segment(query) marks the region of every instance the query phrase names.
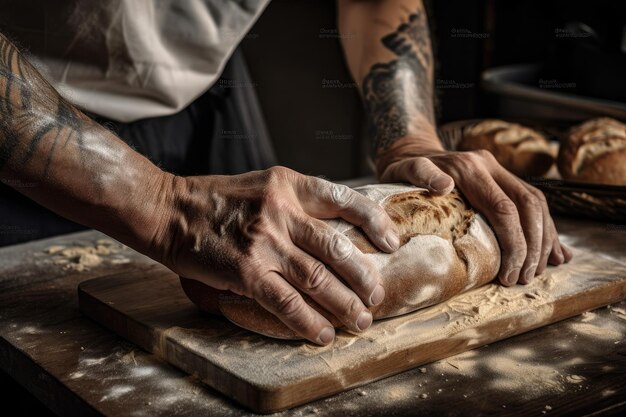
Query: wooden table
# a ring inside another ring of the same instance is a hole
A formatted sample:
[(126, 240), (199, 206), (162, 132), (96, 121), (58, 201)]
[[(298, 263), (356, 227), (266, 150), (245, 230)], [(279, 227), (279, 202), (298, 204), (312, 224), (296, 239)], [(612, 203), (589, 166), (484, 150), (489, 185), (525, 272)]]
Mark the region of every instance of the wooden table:
[[(154, 262), (128, 249), (105, 258), (105, 262), (84, 271), (69, 270), (44, 251), (52, 245), (93, 245), (105, 236), (97, 232), (89, 231), (37, 242), (0, 249), (0, 367), (54, 412), (62, 415), (203, 416), (241, 416), (249, 413), (196, 380), (130, 344), (79, 314), (76, 289), (78, 282), (114, 272), (154, 268)], [(626, 301), (600, 310), (457, 356), (288, 411), (285, 415), (311, 416), (318, 415), (354, 416), (436, 414), (463, 415), (493, 414), (514, 415), (551, 415), (568, 413), (602, 415), (618, 414), (626, 408)], [(588, 239), (593, 240), (599, 252), (626, 263), (626, 227), (585, 223), (589, 230)], [(578, 221), (558, 219), (559, 230), (566, 233), (582, 226)]]

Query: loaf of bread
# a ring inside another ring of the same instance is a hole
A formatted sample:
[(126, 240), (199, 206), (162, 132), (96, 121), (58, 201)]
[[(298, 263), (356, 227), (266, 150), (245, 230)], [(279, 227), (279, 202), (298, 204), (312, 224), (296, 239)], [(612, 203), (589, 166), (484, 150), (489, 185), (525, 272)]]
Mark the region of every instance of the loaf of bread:
[(488, 119), (464, 128), (458, 150), (465, 151), (484, 149), (490, 151), (501, 165), (518, 176), (542, 176), (548, 172), (554, 162), (554, 157), (551, 150), (549, 142), (541, 133), (521, 125), (494, 119)]
[[(487, 283), (496, 276), (500, 265), (500, 251), (494, 234), (483, 218), (469, 207), (462, 196), (455, 191), (448, 195), (434, 196), (423, 189), (404, 185), (381, 184), (361, 187), (356, 190), (382, 205), (399, 229), (402, 246), (395, 253), (389, 254), (378, 251), (360, 229), (342, 220), (331, 220), (327, 221), (334, 229), (346, 235), (360, 251), (370, 258), (381, 273), (382, 285), (386, 292), (385, 300), (379, 305), (370, 308), (375, 319), (387, 318), (407, 313), (444, 301), (457, 294)], [(297, 335), (273, 315), (265, 310), (253, 300), (224, 291), (217, 291), (197, 281), (181, 278), (182, 285), (188, 297), (202, 309), (209, 312), (222, 314), (229, 320), (243, 328), (272, 337), (296, 340)], [(305, 296), (308, 301), (337, 327), (341, 325), (339, 321)]]
[(626, 185), (626, 125), (616, 120), (608, 118), (595, 118), (572, 128), (562, 141), (558, 158), (558, 167), (562, 177), (566, 179), (587, 182), (616, 185)]

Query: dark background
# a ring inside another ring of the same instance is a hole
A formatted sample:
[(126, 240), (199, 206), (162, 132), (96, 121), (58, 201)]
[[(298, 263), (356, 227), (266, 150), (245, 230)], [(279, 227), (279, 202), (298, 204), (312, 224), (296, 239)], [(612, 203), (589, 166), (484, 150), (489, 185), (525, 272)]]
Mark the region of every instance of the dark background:
[[(334, 0), (274, 0), (242, 43), (280, 163), (308, 174), (321, 175), (338, 180), (369, 174), (365, 140), (362, 133), (363, 115), (358, 93), (344, 63), (338, 37), (329, 35), (336, 27), (336, 5)], [(607, 97), (624, 89), (626, 82), (621, 65), (625, 53), (620, 52), (626, 20), (626, 2), (622, 0), (446, 0), (427, 2), (436, 57), (436, 85), (439, 122), (493, 116), (497, 109), (491, 109), (480, 87), (480, 74), (484, 69), (501, 65), (534, 62), (548, 62), (547, 70), (562, 61), (555, 33), (570, 21), (581, 21), (593, 27), (603, 41), (601, 48), (591, 47), (595, 54), (593, 60), (579, 54), (565, 65), (574, 72), (556, 76), (577, 83), (577, 93)], [(30, 394), (15, 385), (7, 375), (0, 371), (0, 397), (5, 403), (18, 404), (18, 415), (46, 415), (45, 409)], [(49, 232), (64, 233), (76, 230), (77, 226), (65, 223)], [(564, 39), (566, 46), (589, 46), (587, 41)], [(12, 229), (0, 219), (0, 233), (12, 233)], [(468, 31), (477, 36), (460, 38), (454, 34)], [(333, 87), (323, 88), (324, 80), (330, 80)], [(30, 239), (29, 230), (16, 231)], [(456, 83), (464, 88), (449, 88), (450, 83)], [(586, 72), (575, 72), (585, 67)]]
[[(274, 0), (242, 43), (280, 163), (309, 174), (322, 175), (339, 180), (370, 173), (362, 129), (363, 117), (359, 97), (344, 63), (338, 37), (320, 35), (336, 28), (336, 1)], [(581, 1), (577, 0), (458, 0), (432, 1), (426, 0), (436, 56), (436, 84), (439, 123), (496, 115), (480, 90), (480, 73), (487, 68), (510, 64), (555, 61), (555, 45), (585, 44), (589, 39), (558, 39), (555, 33), (571, 21), (581, 21), (593, 27), (605, 41), (603, 48), (619, 52), (626, 18), (626, 2), (618, 0)], [(573, 82), (584, 88), (583, 75), (605, 87), (605, 95), (615, 91), (616, 84), (607, 82), (605, 73), (613, 67), (622, 90), (626, 87), (626, 67), (617, 67), (596, 57), (587, 60), (585, 56), (567, 64), (573, 69), (585, 67), (585, 74), (545, 74), (562, 82)], [(338, 80), (340, 88), (322, 88), (323, 79)], [(456, 32), (472, 32), (471, 37), (457, 37)], [(620, 52), (622, 65), (626, 54)]]
[[(564, 93), (626, 102), (626, 0), (425, 0), (430, 22), (435, 58), (435, 89), (438, 123), (477, 118), (507, 116), (498, 113), (504, 108), (481, 88), (481, 75), (487, 68), (524, 63), (543, 63), (541, 77), (568, 85)], [(273, 0), (242, 42), (242, 47), (278, 159), (278, 163), (306, 174), (341, 180), (372, 174), (362, 108), (357, 87), (345, 66), (336, 23), (336, 0)], [(0, 215), (5, 204), (12, 214), (0, 217), (0, 243), (25, 241), (80, 230), (80, 226), (66, 221), (38, 206), (5, 185), (0, 184)], [(598, 36), (588, 37), (558, 36), (569, 22), (581, 22), (593, 28)], [(8, 0), (4, 7), (28, 7), (17, 0)], [(12, 217), (28, 219), (19, 225)], [(25, 12), (23, 25), (27, 26), (29, 15)], [(557, 91), (551, 83), (544, 91)], [(534, 87), (541, 87), (539, 79), (534, 79)], [(240, 132), (254, 138), (256, 132)]]

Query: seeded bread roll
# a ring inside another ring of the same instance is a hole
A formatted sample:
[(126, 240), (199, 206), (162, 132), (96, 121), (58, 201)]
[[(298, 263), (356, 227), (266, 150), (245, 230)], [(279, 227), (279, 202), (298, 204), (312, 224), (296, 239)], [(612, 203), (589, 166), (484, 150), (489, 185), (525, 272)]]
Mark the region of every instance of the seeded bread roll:
[(572, 128), (561, 144), (558, 160), (558, 168), (563, 178), (578, 181), (616, 185), (626, 185), (626, 125), (616, 120), (608, 118), (595, 118)]
[(463, 131), (462, 138), (459, 144), (459, 150), (466, 151), (485, 149), (491, 152), (499, 163), (510, 171), (519, 176), (542, 176), (547, 173), (555, 161), (548, 141), (543, 135), (536, 131), (518, 124), (509, 123), (501, 120), (488, 119), (467, 127)]
[[(374, 264), (381, 272), (381, 283), (387, 293), (385, 299), (380, 305), (370, 308), (375, 319), (387, 318), (411, 312), (444, 301), (457, 294), (487, 283), (496, 276), (500, 265), (500, 251), (494, 234), (482, 217), (473, 211), (456, 191), (444, 196), (432, 196), (425, 190), (406, 185), (384, 184), (360, 187), (356, 190), (382, 205), (399, 229), (402, 246), (395, 253), (387, 254), (378, 250), (358, 228), (342, 220), (328, 220), (328, 224), (348, 237)], [(272, 314), (266, 311), (253, 300), (223, 291), (217, 291), (199, 282), (180, 278), (187, 296), (203, 310), (214, 313), (218, 311), (235, 324), (252, 331), (276, 338), (295, 339), (300, 338)], [(319, 311), (329, 318), (336, 327), (342, 325), (336, 318), (305, 297)]]

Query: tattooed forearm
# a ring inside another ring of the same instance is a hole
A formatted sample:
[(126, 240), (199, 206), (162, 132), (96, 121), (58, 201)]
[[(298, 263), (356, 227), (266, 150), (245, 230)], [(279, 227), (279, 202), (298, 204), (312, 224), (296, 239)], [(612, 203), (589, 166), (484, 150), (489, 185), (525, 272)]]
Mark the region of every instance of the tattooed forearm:
[(375, 156), (378, 151), (386, 149), (395, 141), (410, 134), (416, 119), (422, 118), (434, 125), (433, 104), (433, 61), (426, 13), (420, 10), (408, 17), (408, 21), (402, 24), (394, 31), (381, 39), (382, 44), (398, 57), (390, 62), (376, 64), (372, 66), (363, 83), (363, 94), (366, 111), (368, 115), (369, 132), (372, 142), (372, 152)]
[[(60, 97), (50, 84), (40, 75), (7, 38), (0, 34), (0, 173), (6, 170), (13, 173), (26, 167), (32, 168), (32, 176), (46, 176), (56, 153), (65, 151), (70, 146), (76, 146), (80, 156), (84, 143), (81, 129), (82, 115)], [(40, 159), (34, 157), (43, 155)]]
[(134, 247), (146, 250), (152, 238), (153, 213), (157, 213), (166, 197), (160, 191), (173, 181), (173, 176), (166, 174), (147, 159), (136, 152), (114, 134), (92, 120), (63, 98), (56, 91), (8, 39), (0, 34), (0, 180), (45, 207), (68, 219), (102, 231)]

